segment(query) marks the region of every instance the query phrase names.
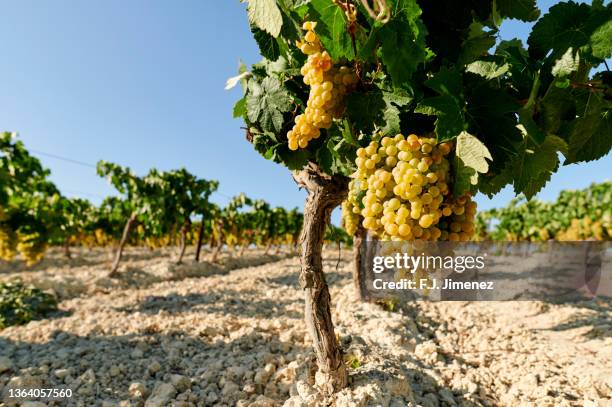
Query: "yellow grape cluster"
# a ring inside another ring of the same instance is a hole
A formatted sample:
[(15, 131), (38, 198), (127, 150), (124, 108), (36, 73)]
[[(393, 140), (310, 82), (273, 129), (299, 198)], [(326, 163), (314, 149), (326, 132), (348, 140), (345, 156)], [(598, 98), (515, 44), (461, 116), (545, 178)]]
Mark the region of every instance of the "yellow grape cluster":
[(469, 195), (456, 198), (452, 196), (449, 186), (450, 163), (447, 158), (453, 146), (447, 142), (437, 144), (435, 138), (422, 137), (412, 134), (407, 137), (399, 134), (394, 137), (383, 137), (378, 141), (372, 141), (367, 147), (358, 149), (356, 161), (357, 168), (348, 196), (362, 196), (361, 205), (350, 208), (353, 213), (359, 213), (363, 218), (363, 226), (382, 240), (400, 240), (469, 241), (474, 233), (474, 222), (476, 211), (476, 205)]
[(0, 259), (7, 261), (11, 260), (15, 257), (17, 244), (18, 243), (17, 234), (6, 224), (0, 222)]
[[(359, 204), (357, 201), (357, 195), (349, 193), (347, 199), (342, 202), (342, 226), (349, 235), (354, 235), (356, 232), (359, 225), (360, 219), (360, 211)], [(349, 190), (352, 191), (354, 190), (355, 181), (353, 180), (349, 182)]]
[(316, 22), (307, 21), (302, 25), (306, 33), (303, 41), (298, 42), (299, 49), (308, 56), (307, 61), (301, 69), (304, 83), (310, 86), (309, 98), (304, 113), (296, 116), (294, 126), (287, 134), (290, 149), (306, 148), (311, 140), (319, 138), (321, 133), (321, 129), (328, 129), (332, 124), (332, 120), (341, 116), (343, 110), (342, 101), (346, 92), (358, 82), (358, 77), (348, 66), (335, 67), (329, 54), (323, 48), (314, 30)]
[[(606, 228), (606, 215), (599, 221), (592, 221), (592, 219), (587, 216), (582, 219), (572, 219), (571, 223), (569, 228), (556, 234), (556, 239), (560, 241), (570, 241), (593, 240), (601, 241), (604, 240), (609, 240), (611, 235), (611, 231), (609, 227)], [(608, 223), (609, 225), (609, 216), (607, 213)]]
[(17, 249), (21, 255), (25, 260), (27, 265), (30, 266), (37, 263), (41, 261), (47, 248), (47, 245), (44, 239), (41, 239), (41, 236), (36, 233), (24, 235), (19, 235), (19, 242), (17, 245)]

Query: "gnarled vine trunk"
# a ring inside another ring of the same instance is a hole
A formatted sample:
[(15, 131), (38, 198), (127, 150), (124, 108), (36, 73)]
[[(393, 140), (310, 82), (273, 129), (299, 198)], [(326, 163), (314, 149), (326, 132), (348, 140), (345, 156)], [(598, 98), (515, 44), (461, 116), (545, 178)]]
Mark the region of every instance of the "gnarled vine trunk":
[(347, 370), (342, 357), (342, 353), (337, 343), (332, 320), (330, 304), (331, 299), (323, 270), (322, 257), (322, 250), (325, 231), (330, 219), (331, 212), (345, 198), (348, 188), (348, 179), (338, 176), (330, 176), (321, 171), (315, 164), (311, 163), (302, 170), (294, 174), (294, 178), (297, 184), (308, 189), (308, 194), (305, 204), (303, 229), (300, 237), (301, 247), (301, 263), (300, 284), (305, 292), (305, 319), (308, 330), (313, 342), (318, 365), (317, 383), (325, 393), (331, 393), (339, 390), (347, 386), (348, 378)]
[(69, 238), (65, 238), (64, 241), (63, 245), (64, 255), (67, 259), (70, 259), (71, 257), (70, 245)]
[(108, 275), (109, 279), (110, 278), (116, 277), (123, 251), (129, 237), (129, 233), (136, 222), (136, 214), (132, 214), (126, 223), (119, 246), (115, 255), (115, 259), (112, 266), (111, 270)]
[(367, 233), (364, 227), (360, 223), (353, 237), (353, 271), (352, 275), (356, 298), (362, 301), (369, 301), (367, 294), (366, 286), (365, 271), (362, 262), (363, 256), (366, 249), (366, 241)]
[(211, 262), (216, 262), (223, 246), (223, 224), (218, 221), (214, 224), (217, 229), (218, 233), (218, 237), (216, 240), (217, 245), (216, 246), (214, 251), (212, 255)]
[(180, 250), (178, 258), (176, 264), (181, 264), (184, 255), (186, 250), (186, 246), (187, 234), (189, 230), (191, 223), (188, 219), (184, 224), (181, 230), (180, 241)]
[(198, 232), (197, 247), (196, 245), (195, 262), (199, 262), (200, 258), (201, 248), (203, 243), (204, 223), (204, 219), (202, 218)]

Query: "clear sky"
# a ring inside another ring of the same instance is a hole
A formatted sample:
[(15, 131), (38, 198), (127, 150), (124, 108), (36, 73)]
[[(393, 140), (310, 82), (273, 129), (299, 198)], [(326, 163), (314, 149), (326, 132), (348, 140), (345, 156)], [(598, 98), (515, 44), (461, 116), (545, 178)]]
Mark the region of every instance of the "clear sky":
[[(183, 166), (202, 177), (221, 181), (220, 191), (213, 199), (223, 205), (229, 196), (242, 192), (254, 198), (264, 198), (273, 205), (302, 206), (305, 193), (297, 189), (286, 169), (259, 156), (245, 139), (241, 121), (231, 118), (232, 106), (240, 96), (241, 89), (224, 91), (225, 79), (235, 74), (240, 58), (249, 65), (261, 59), (248, 29), (244, 4), (236, 0), (211, 1), (185, 0), (178, 2), (166, 0), (107, 0), (103, 2), (69, 0), (45, 1), (2, 1), (2, 23), (0, 27), (0, 74), (3, 96), (0, 102), (0, 129), (19, 132), (26, 146), (36, 152), (56, 155), (91, 165), (102, 159), (130, 166), (140, 174), (152, 167), (171, 169)], [(52, 179), (66, 195), (86, 197), (97, 203), (113, 191), (106, 181), (97, 177), (93, 168), (64, 161), (40, 154), (41, 161), (52, 170)], [(609, 179), (612, 172), (612, 155), (585, 165), (563, 167), (539, 195), (543, 199), (553, 199), (561, 189), (585, 187), (592, 182)], [(526, 38), (528, 24), (508, 20), (502, 27), (501, 38)], [(478, 197), (480, 208), (504, 205), (513, 195), (508, 187), (492, 200)], [(537, 1), (544, 11), (553, 2)]]

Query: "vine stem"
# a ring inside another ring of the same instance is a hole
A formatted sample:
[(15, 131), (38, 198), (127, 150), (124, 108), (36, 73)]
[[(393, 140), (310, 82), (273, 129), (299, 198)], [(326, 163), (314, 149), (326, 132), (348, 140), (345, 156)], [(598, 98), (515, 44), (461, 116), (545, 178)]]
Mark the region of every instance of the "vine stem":
[(325, 231), (330, 219), (331, 211), (342, 202), (348, 191), (348, 179), (341, 176), (331, 176), (325, 173), (315, 163), (309, 163), (306, 167), (292, 176), (299, 186), (307, 189), (308, 193), (304, 208), (304, 220), (302, 232), (300, 237), (301, 249), (300, 260), (301, 264), (300, 283), (305, 295), (305, 320), (308, 331), (312, 339), (318, 366), (318, 371), (315, 377), (315, 382), (323, 393), (330, 394), (348, 386), (348, 372), (343, 360), (342, 352), (336, 340), (331, 314), (331, 298), (323, 270), (322, 253)]

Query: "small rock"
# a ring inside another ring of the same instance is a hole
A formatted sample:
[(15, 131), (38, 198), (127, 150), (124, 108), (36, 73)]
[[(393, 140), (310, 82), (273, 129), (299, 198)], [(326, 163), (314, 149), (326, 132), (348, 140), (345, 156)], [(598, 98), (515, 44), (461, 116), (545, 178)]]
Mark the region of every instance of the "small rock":
[(302, 380), (298, 380), (296, 384), (296, 389), (300, 397), (305, 400), (309, 398), (311, 395), (315, 393), (315, 390), (306, 382)]
[(256, 387), (253, 383), (249, 383), (244, 385), (243, 390), (246, 394), (252, 394), (256, 392)]
[(456, 402), (451, 391), (449, 389), (443, 388), (438, 391), (438, 395), (440, 396), (441, 400), (452, 406), (456, 406)]
[(278, 403), (274, 400), (262, 395), (260, 395), (254, 402), (250, 404), (250, 407), (274, 407), (278, 406)]
[(262, 369), (258, 370), (256, 374), (255, 375), (254, 380), (256, 384), (265, 384), (270, 378), (276, 369), (275, 365), (271, 364), (273, 363), (269, 363)]
[(0, 357), (0, 374), (5, 372), (13, 370), (13, 366), (12, 362), (9, 358), (5, 357)]
[(206, 397), (206, 401), (205, 399), (206, 404), (213, 404), (219, 399), (217, 394), (214, 392), (209, 392)]
[(40, 377), (27, 375), (23, 375), (21, 376), (16, 376), (10, 379), (6, 386), (7, 390), (9, 388), (17, 389), (16, 388), (42, 388), (42, 381)]
[(148, 367), (148, 371), (152, 374), (154, 374), (160, 371), (161, 369), (161, 364), (156, 360), (155, 360), (151, 362)]
[(175, 387), (168, 383), (157, 382), (151, 394), (145, 403), (145, 407), (161, 407), (166, 405), (176, 395), (176, 391)]
[(229, 382), (226, 382), (224, 386), (223, 385), (222, 394), (225, 396), (230, 396), (236, 393), (240, 390), (239, 386), (235, 383), (231, 381), (227, 381)]
[(130, 353), (131, 358), (135, 359), (139, 359), (143, 357), (144, 355), (144, 351), (138, 348), (136, 348)]
[(121, 371), (119, 367), (115, 365), (114, 365), (109, 369), (109, 373), (111, 377), (115, 377), (120, 375)]
[(92, 384), (96, 382), (96, 379), (94, 371), (91, 369), (89, 369), (79, 377), (79, 380), (85, 383)]
[(54, 375), (58, 378), (63, 380), (64, 379), (70, 374), (70, 369), (58, 369), (54, 371)]
[(44, 403), (39, 401), (24, 401), (26, 402), (22, 402), (21, 405), (23, 407), (46, 407), (48, 406)]
[(174, 374), (170, 376), (170, 381), (175, 388), (176, 388), (178, 392), (183, 392), (190, 388), (191, 386), (191, 382), (189, 378), (185, 376), (176, 374)]
[(138, 382), (134, 382), (130, 384), (128, 392), (129, 392), (131, 398), (137, 399), (146, 397), (147, 393), (147, 391), (146, 386), (142, 383)]

